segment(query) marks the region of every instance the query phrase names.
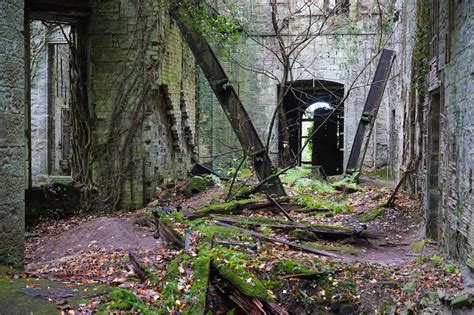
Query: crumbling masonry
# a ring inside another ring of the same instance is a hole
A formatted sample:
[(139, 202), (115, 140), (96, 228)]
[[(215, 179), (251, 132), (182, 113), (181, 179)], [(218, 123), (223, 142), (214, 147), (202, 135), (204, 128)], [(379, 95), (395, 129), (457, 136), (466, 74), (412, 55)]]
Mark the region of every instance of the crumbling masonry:
[[(184, 176), (195, 161), (211, 163), (216, 167), (240, 156), (233, 132), (201, 75), (196, 76), (194, 58), (169, 16), (166, 1), (96, 0), (89, 1), (0, 0), (0, 261), (16, 264), (22, 258), (24, 226), (24, 192), (29, 186), (36, 160), (31, 162), (35, 113), (29, 106), (34, 99), (29, 78), (30, 57), (30, 22), (34, 20), (59, 20), (72, 26), (76, 35), (75, 46), (85, 54), (79, 61), (82, 108), (87, 114), (87, 119), (74, 122), (85, 123), (83, 133), (91, 147), (86, 159), (88, 165), (85, 176), (92, 195), (106, 193), (122, 208), (139, 208), (150, 198), (156, 185)], [(406, 187), (421, 196), (427, 221), (427, 235), (436, 240), (450, 254), (474, 269), (474, 245), (472, 181), (474, 162), (472, 61), (473, 57), (473, 10), (470, 1), (394, 1), (385, 9), (384, 39), (396, 55), (365, 161), (368, 166), (388, 165), (395, 176), (400, 177), (406, 171), (412, 172)], [(370, 61), (380, 42), (380, 26), (375, 1), (355, 0), (334, 19), (343, 26), (337, 33), (323, 34), (301, 53), (301, 64), (295, 68), (293, 80), (303, 84), (324, 81), (342, 87), (346, 96), (354, 79), (361, 73), (344, 103), (343, 148), (343, 157), (346, 162), (377, 60)], [(268, 133), (268, 124), (277, 101), (277, 83), (265, 76), (244, 70), (234, 62), (224, 62), (224, 66), (262, 138)], [(250, 0), (242, 8), (246, 19), (255, 26), (253, 37), (270, 44), (273, 40), (268, 23), (270, 6), (266, 0)], [(269, 53), (249, 39), (238, 43), (242, 61), (272, 70), (277, 76), (281, 70)], [(271, 152), (274, 161), (279, 160), (278, 133), (274, 131)], [(302, 13), (289, 23), (296, 32), (308, 16)], [(43, 171), (45, 182), (54, 181), (54, 174)], [(321, 7), (332, 5), (334, 1), (321, 1)], [(72, 109), (79, 108), (73, 99)], [(78, 167), (73, 173), (85, 170)]]

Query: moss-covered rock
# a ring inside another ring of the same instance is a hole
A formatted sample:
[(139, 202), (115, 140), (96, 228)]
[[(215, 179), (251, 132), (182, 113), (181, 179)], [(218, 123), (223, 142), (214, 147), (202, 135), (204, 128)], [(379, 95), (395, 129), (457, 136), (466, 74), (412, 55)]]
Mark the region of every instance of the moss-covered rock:
[(184, 195), (188, 197), (200, 192), (206, 191), (213, 183), (211, 179), (207, 177), (195, 176), (194, 176), (188, 182), (184, 191)]

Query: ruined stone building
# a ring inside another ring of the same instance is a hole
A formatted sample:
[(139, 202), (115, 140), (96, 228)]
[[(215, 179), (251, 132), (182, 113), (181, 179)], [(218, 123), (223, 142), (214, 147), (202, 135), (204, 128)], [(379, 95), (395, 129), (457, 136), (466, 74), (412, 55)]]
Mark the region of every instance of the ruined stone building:
[[(185, 176), (195, 162), (201, 162), (216, 169), (224, 168), (243, 155), (227, 119), (169, 13), (168, 1), (128, 0), (53, 1), (49, 0), (0, 0), (0, 259), (9, 262), (21, 256), (24, 228), (25, 190), (35, 190), (46, 184), (75, 180), (79, 189), (88, 191), (88, 200), (104, 207), (137, 209), (152, 198), (155, 187)], [(380, 9), (373, 0), (318, 1), (315, 8), (298, 10), (300, 1), (277, 1), (280, 12), (291, 12), (283, 32), (287, 39), (300, 34), (310, 25), (314, 28), (329, 23), (317, 37), (302, 48), (294, 64), (289, 82), (294, 90), (283, 98), (289, 133), (288, 143), (284, 142), (277, 121), (271, 133), (270, 157), (278, 165), (282, 148), (289, 146), (300, 164), (322, 164), (329, 174), (343, 174), (378, 60), (378, 50), (383, 47), (394, 50), (396, 54), (365, 158), (365, 166), (378, 167), (388, 165), (394, 177), (399, 178), (410, 171), (407, 188), (421, 196), (426, 215), (428, 236), (440, 242), (446, 252), (473, 267), (474, 233), (471, 228), (472, 212), (473, 127), (472, 123), (473, 5), (467, 0), (385, 1)], [(249, 25), (247, 34), (231, 45), (230, 53), (216, 46), (216, 51), (263, 141), (268, 137), (270, 124), (278, 102), (279, 79), (282, 75), (282, 65), (269, 50), (276, 45), (276, 37), (271, 25), (271, 8), (268, 0), (238, 0), (240, 15)], [(339, 102), (338, 111), (325, 125), (319, 139), (314, 137), (313, 152), (298, 153), (314, 123), (319, 124)], [(326, 140), (324, 150), (318, 151), (318, 139)]]

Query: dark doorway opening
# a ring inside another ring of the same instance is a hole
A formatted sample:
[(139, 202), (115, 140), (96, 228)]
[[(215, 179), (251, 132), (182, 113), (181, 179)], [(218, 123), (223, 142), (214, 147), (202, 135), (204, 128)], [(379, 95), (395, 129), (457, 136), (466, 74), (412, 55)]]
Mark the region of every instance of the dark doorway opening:
[[(79, 194), (73, 183), (71, 172), (71, 133), (79, 128), (72, 126), (72, 113), (77, 106), (77, 94), (88, 96), (87, 73), (88, 66), (87, 41), (90, 10), (88, 2), (74, 1), (60, 2), (47, 0), (41, 1), (26, 0), (25, 5), (24, 33), (25, 59), (25, 131), (28, 149), (26, 159), (28, 183), (25, 195), (26, 224), (32, 224), (40, 217), (59, 214), (68, 215), (79, 207)], [(87, 97), (83, 97), (84, 103), (88, 102)]]
[[(284, 143), (280, 129), (279, 148), (281, 153), (285, 145), (289, 146), (293, 157), (298, 158), (298, 165), (305, 165), (320, 166), (326, 175), (343, 174), (344, 108), (342, 103), (333, 114), (334, 110), (344, 97), (344, 89), (343, 85), (335, 82), (318, 80), (303, 80), (290, 83), (290, 87), (283, 100), (283, 106), (288, 125), (289, 139), (288, 143)], [(306, 141), (310, 141), (308, 145), (301, 151)]]

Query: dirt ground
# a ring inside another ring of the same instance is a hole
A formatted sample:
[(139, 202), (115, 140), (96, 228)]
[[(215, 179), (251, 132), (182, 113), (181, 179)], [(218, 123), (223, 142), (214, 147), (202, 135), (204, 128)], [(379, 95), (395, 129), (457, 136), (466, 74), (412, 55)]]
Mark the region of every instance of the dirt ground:
[[(327, 215), (319, 213), (295, 211), (295, 207), (289, 203), (281, 203), (296, 222), (304, 224), (317, 224), (339, 226), (356, 229), (365, 224), (368, 237), (335, 241), (321, 241), (320, 245), (334, 253), (337, 258), (330, 258), (293, 250), (281, 245), (263, 242), (257, 251), (245, 251), (254, 257), (255, 262), (248, 266), (249, 270), (263, 277), (281, 261), (297, 260), (304, 264), (323, 264), (332, 270), (329, 285), (334, 288), (329, 291), (317, 281), (301, 279), (290, 279), (282, 281), (279, 286), (272, 289), (279, 303), (290, 310), (290, 314), (315, 314), (326, 312), (331, 314), (386, 313), (400, 313), (404, 309), (415, 309), (428, 292), (440, 290), (451, 297), (464, 291), (462, 278), (458, 270), (447, 272), (445, 267), (453, 264), (436, 251), (434, 245), (425, 241), (423, 220), (420, 214), (418, 201), (403, 193), (398, 197), (396, 208), (385, 208), (380, 214), (369, 220), (365, 219), (390, 194), (393, 183), (387, 183), (378, 179), (364, 179), (363, 190), (350, 193), (333, 193), (322, 197), (351, 205), (352, 211)], [(30, 229), (26, 247), (26, 264), (25, 273), (20, 275), (21, 279), (53, 279), (74, 288), (90, 285), (104, 285), (111, 289), (120, 288), (131, 290), (147, 305), (160, 305), (164, 297), (170, 263), (182, 255), (182, 251), (174, 249), (155, 237), (156, 229), (149, 209), (163, 202), (158, 199), (147, 208), (136, 212), (123, 212), (112, 215), (83, 215), (60, 220), (46, 220)], [(227, 190), (221, 186), (216, 186), (188, 198), (181, 197), (163, 201), (168, 204), (181, 205), (184, 212), (195, 211), (210, 204), (223, 203)], [(161, 284), (157, 285), (149, 281), (137, 281), (135, 269), (130, 262), (129, 254), (135, 255), (156, 277)], [(87, 314), (108, 300), (103, 296), (97, 296), (75, 308), (77, 314)], [(271, 217), (285, 219), (280, 212), (271, 209), (246, 211), (239, 216), (248, 218)], [(271, 230), (270, 236), (295, 241), (293, 237)], [(302, 193), (287, 187), (290, 199)], [(184, 294), (177, 309), (183, 309), (188, 301)], [(350, 291), (338, 291), (343, 283), (350, 283)], [(440, 311), (442, 304), (434, 301), (433, 312)], [(422, 251), (413, 249), (413, 244), (423, 242)], [(179, 283), (190, 281), (191, 274), (187, 274)], [(257, 227), (256, 232), (264, 232)]]

